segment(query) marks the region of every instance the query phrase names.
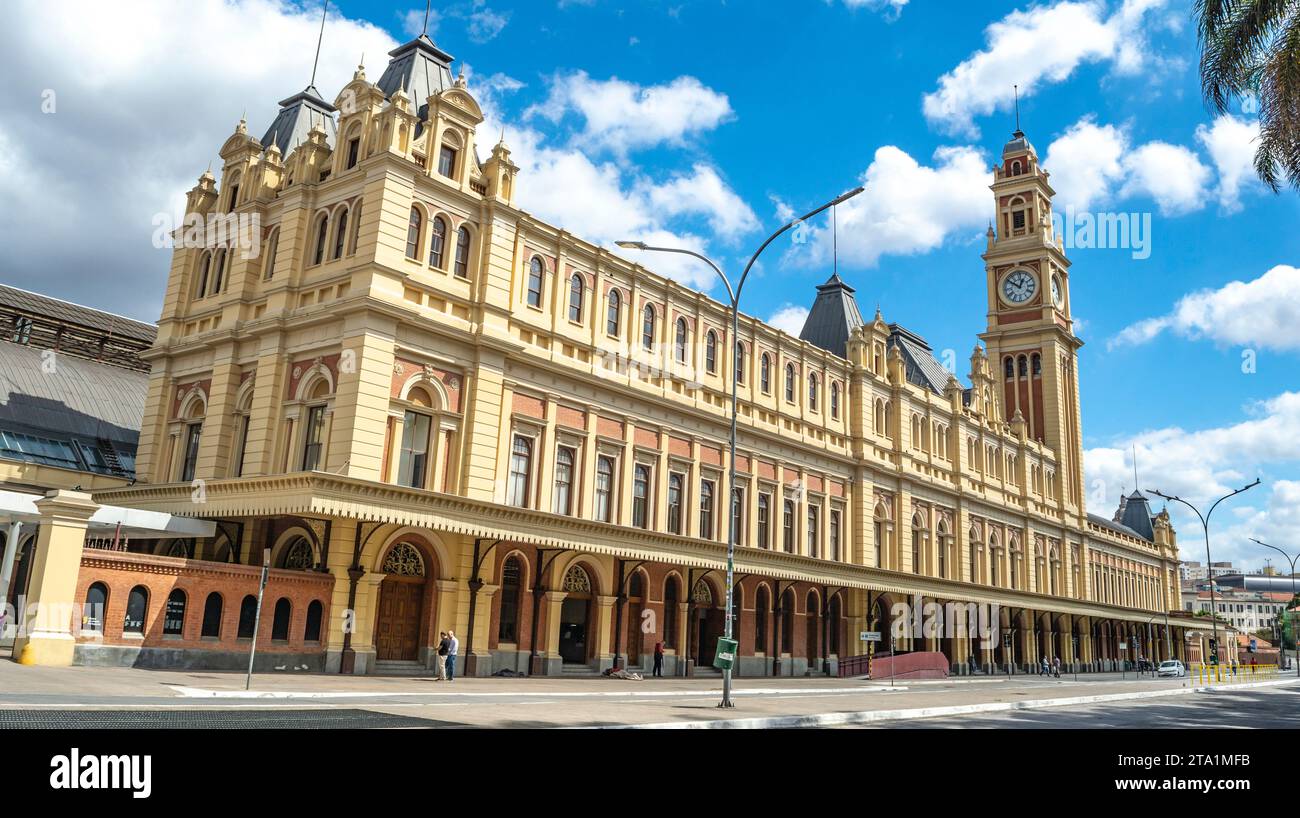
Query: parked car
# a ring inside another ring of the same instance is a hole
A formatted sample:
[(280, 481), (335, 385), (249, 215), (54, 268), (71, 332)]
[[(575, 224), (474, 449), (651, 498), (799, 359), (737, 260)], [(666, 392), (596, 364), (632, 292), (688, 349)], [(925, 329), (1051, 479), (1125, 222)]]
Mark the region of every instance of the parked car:
[(1174, 677), (1182, 677), (1186, 675), (1186, 669), (1180, 660), (1167, 660), (1160, 664), (1158, 670), (1158, 676), (1163, 677), (1167, 676)]

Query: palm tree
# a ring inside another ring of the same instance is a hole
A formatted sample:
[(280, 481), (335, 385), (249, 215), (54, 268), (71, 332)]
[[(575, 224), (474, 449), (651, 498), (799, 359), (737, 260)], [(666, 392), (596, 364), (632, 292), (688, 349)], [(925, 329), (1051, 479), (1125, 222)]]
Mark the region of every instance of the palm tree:
[(1204, 98), (1220, 114), (1226, 113), (1233, 99), (1253, 95), (1258, 101), (1260, 135), (1255, 160), (1256, 174), (1276, 193), (1285, 182), (1300, 189), (1300, 3), (1296, 0), (1197, 0), (1202, 57), (1200, 68)]

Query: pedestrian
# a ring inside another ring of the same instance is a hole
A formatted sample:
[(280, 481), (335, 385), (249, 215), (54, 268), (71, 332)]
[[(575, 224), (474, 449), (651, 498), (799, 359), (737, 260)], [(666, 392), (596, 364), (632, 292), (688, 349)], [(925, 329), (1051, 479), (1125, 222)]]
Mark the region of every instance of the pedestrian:
[(1049, 665), (1048, 660), (1046, 656), (1044, 656), (1041, 661), (1040, 668), (1040, 675), (1049, 675)]
[(448, 630), (448, 635), (449, 643), (447, 661), (447, 681), (454, 681), (455, 675), (455, 665), (458, 653), (459, 645), (459, 641), (452, 630)]
[(451, 644), (446, 631), (440, 632), (440, 640), (437, 651), (437, 681), (447, 681), (447, 659)]
[(657, 677), (662, 678), (663, 674), (662, 670), (664, 655), (664, 645), (662, 641), (656, 641), (654, 648), (654, 658), (653, 677)]
[(1061, 676), (1061, 665), (1060, 656), (1053, 658), (1053, 664), (1054, 676), (1059, 679)]

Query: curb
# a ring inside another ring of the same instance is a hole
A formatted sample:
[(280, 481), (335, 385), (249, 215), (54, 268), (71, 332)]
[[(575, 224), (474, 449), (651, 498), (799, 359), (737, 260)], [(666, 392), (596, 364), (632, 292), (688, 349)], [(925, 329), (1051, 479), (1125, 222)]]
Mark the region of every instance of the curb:
[[(529, 691), (525, 690), (449, 692), (422, 690), (382, 692), (378, 691), (271, 691), (217, 690), (169, 684), (170, 689), (183, 698), (246, 699), (350, 699), (414, 698), (495, 699), (507, 697), (528, 697), (533, 699), (670, 698), (721, 696), (721, 689), (671, 690), (546, 691)], [(816, 695), (854, 693), (876, 693), (907, 692), (907, 686), (900, 685), (895, 687), (793, 688), (754, 688), (732, 691), (733, 697), (759, 698), (769, 695)]]
[(851, 712), (689, 722), (622, 725), (606, 729), (781, 729), (812, 728), (973, 714), (1073, 706), (1077, 705), (1150, 699), (1204, 692), (1216, 692), (1274, 687), (1296, 683), (1295, 679), (1277, 681), (1244, 683), (1223, 687), (1195, 686), (1169, 690), (1147, 691), (1010, 702), (1000, 702), (907, 709)]

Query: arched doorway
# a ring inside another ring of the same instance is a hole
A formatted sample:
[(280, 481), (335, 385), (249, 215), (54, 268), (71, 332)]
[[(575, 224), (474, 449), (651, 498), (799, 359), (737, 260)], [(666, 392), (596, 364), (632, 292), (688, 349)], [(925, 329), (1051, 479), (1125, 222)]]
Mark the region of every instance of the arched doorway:
[(591, 603), (594, 597), (590, 575), (582, 565), (574, 564), (567, 570), (561, 588), (566, 594), (561, 606), (559, 642), (559, 653), (564, 664), (587, 664), (590, 646), (589, 627)]
[(376, 637), (376, 661), (418, 661), (421, 639), (421, 619), (425, 603), (425, 591), (428, 575), (424, 556), (416, 546), (406, 542), (398, 542), (389, 549), (381, 564), (380, 570), (386, 576), (381, 584)]
[(716, 641), (723, 633), (725, 611), (719, 610), (715, 602), (712, 586), (701, 577), (696, 583), (692, 591), (692, 599), (696, 614), (695, 631), (696, 637), (696, 667), (712, 667), (716, 653)]
[(816, 672), (819, 667), (820, 655), (820, 619), (819, 612), (820, 604), (818, 596), (815, 591), (809, 591), (806, 600), (806, 614), (805, 618), (806, 632), (805, 652), (809, 671)]
[(639, 666), (641, 661), (642, 641), (644, 635), (642, 631), (642, 612), (645, 607), (646, 586), (644, 574), (639, 570), (635, 570), (629, 580), (627, 613), (626, 632), (627, 650), (627, 659), (626, 663), (628, 667)]

